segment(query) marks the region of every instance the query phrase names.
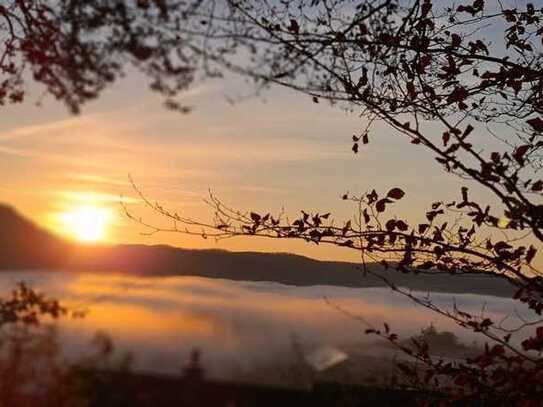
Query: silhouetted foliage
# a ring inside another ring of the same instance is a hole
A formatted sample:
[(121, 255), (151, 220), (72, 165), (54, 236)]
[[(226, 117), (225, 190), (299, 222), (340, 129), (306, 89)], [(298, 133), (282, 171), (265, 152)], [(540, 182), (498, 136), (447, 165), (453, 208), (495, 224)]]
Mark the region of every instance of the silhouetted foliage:
[(184, 2), (148, 1), (115, 1), (111, 2), (98, 0), (85, 1), (63, 0), (56, 1), (12, 0), (0, 4), (0, 19), (3, 48), (0, 58), (0, 71), (3, 77), (0, 86), (0, 103), (17, 103), (23, 101), (27, 89), (24, 84), (30, 77), (44, 86), (46, 93), (65, 103), (73, 113), (79, 112), (82, 104), (97, 97), (107, 86), (123, 75), (127, 65), (132, 65), (149, 77), (151, 89), (165, 95), (167, 107), (186, 112), (190, 109), (170, 98), (188, 86), (193, 79), (195, 56), (189, 45), (175, 35), (175, 27), (183, 26)]
[[(398, 346), (427, 367), (422, 373), (405, 366), (404, 372), (420, 385), (432, 383), (462, 400), (492, 400), (505, 405), (540, 405), (543, 393), (542, 374), (543, 327), (539, 319), (543, 309), (543, 278), (536, 265), (536, 252), (543, 239), (543, 182), (540, 178), (543, 122), (542, 10), (532, 3), (510, 6), (483, 0), (442, 6), (429, 0), (395, 1), (300, 0), (288, 2), (213, 0), (188, 2), (146, 1), (89, 2), (61, 1), (49, 5), (45, 2), (12, 1), (0, 9), (7, 38), (2, 61), (4, 100), (21, 101), (25, 69), (75, 112), (84, 101), (94, 97), (121, 73), (122, 64), (130, 62), (151, 77), (152, 88), (165, 94), (171, 107), (179, 106), (172, 98), (192, 81), (196, 72), (217, 77), (227, 70), (252, 78), (259, 89), (276, 83), (306, 93), (315, 104), (328, 99), (364, 117), (364, 128), (352, 138), (354, 154), (372, 139), (371, 126), (377, 120), (384, 121), (413, 144), (413, 148), (423, 148), (432, 154), (440, 167), (480, 186), (493, 196), (484, 203), (463, 186), (456, 202), (446, 202), (436, 197), (425, 214), (426, 221), (417, 224), (388, 213), (407, 195), (399, 186), (383, 193), (370, 189), (362, 195), (343, 195), (357, 206), (356, 219), (334, 223), (331, 215), (302, 211), (298, 219), (289, 219), (283, 214), (236, 211), (211, 195), (209, 202), (216, 212), (214, 222), (197, 221), (146, 200), (146, 204), (175, 223), (167, 230), (218, 238), (245, 235), (302, 239), (317, 244), (328, 243), (360, 251), (364, 263), (377, 260), (392, 272), (409, 273), (482, 274), (506, 280), (518, 288), (515, 299), (531, 308), (535, 318), (513, 327), (456, 309), (443, 309), (431, 301), (389, 283), (392, 288), (461, 325), (486, 337), (489, 344), (481, 356), (461, 362), (449, 362), (433, 358), (424, 342), (414, 351)], [(368, 328), (370, 332), (397, 343), (397, 337), (386, 324), (384, 329)], [(165, 229), (148, 224), (152, 233)]]
[(43, 294), (37, 292), (23, 283), (19, 283), (12, 291), (10, 297), (4, 299), (0, 298), (0, 328), (8, 327), (14, 324), (33, 325), (38, 325), (45, 316), (54, 319), (66, 314), (67, 310), (55, 299), (48, 298)]

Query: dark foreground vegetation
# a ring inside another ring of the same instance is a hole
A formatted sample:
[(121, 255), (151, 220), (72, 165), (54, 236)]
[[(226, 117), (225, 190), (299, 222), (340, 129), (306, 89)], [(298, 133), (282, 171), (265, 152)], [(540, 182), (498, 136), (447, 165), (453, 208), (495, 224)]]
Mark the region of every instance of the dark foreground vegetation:
[(149, 407), (153, 406), (174, 407), (203, 407), (212, 406), (221, 407), (262, 406), (266, 407), (285, 406), (315, 407), (336, 406), (340, 407), (371, 406), (418, 406), (422, 402), (432, 402), (436, 405), (440, 397), (414, 391), (370, 388), (332, 383), (317, 383), (313, 388), (306, 390), (268, 387), (201, 380), (192, 380), (186, 377), (175, 378), (169, 377), (160, 377), (138, 374), (122, 375), (103, 372), (97, 377), (101, 378), (95, 383), (95, 392), (90, 405), (111, 407), (122, 406)]

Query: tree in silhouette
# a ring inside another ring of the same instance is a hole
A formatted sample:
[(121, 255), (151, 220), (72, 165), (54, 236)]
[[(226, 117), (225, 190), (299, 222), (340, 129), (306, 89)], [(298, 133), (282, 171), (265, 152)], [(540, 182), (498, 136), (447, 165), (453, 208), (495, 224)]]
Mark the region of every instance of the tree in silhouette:
[(82, 104), (97, 97), (109, 84), (124, 75), (123, 71), (127, 65), (132, 65), (150, 78), (150, 88), (165, 95), (167, 106), (185, 112), (189, 109), (169, 98), (188, 86), (193, 79), (193, 62), (195, 55), (182, 40), (172, 36), (173, 28), (182, 25), (182, 6), (161, 0), (151, 1), (108, 1), (94, 0), (87, 1), (61, 0), (55, 2), (36, 0), (11, 0), (0, 5), (0, 19), (3, 49), (0, 55), (0, 71), (3, 77), (0, 86), (0, 103), (17, 103), (24, 100), (27, 89), (24, 84), (30, 78), (44, 86), (46, 94), (50, 94), (67, 105), (71, 112), (78, 113)]
[[(126, 62), (135, 65), (151, 78), (152, 88), (165, 94), (169, 107), (179, 107), (173, 97), (195, 79), (196, 72), (212, 77), (231, 71), (251, 78), (259, 89), (276, 83), (309, 95), (314, 103), (329, 101), (361, 115), (364, 127), (352, 138), (354, 154), (373, 137), (372, 126), (377, 120), (384, 122), (417, 148), (423, 148), (435, 157), (438, 167), (484, 189), (492, 198), (485, 202), (473, 197), (468, 187), (461, 187), (458, 200), (449, 203), (436, 197), (424, 215), (426, 221), (417, 224), (390, 213), (397, 201), (406, 198), (401, 187), (342, 197), (355, 203), (356, 218), (345, 222), (333, 221), (333, 215), (304, 212), (294, 220), (279, 214), (233, 210), (211, 194), (209, 201), (215, 212), (214, 221), (198, 221), (146, 200), (149, 206), (175, 223), (167, 230), (218, 238), (242, 235), (303, 239), (314, 244), (331, 244), (350, 248), (362, 254), (362, 269), (367, 261), (379, 262), (392, 273), (419, 273), (480, 274), (509, 281), (517, 289), (514, 298), (532, 310), (535, 317), (512, 327), (456, 308), (446, 309), (386, 281), (392, 288), (434, 311), (485, 337), (489, 344), (481, 356), (457, 363), (432, 358), (426, 343), (418, 342), (416, 351), (397, 345), (426, 367), (421, 373), (405, 363), (402, 368), (416, 385), (434, 385), (464, 400), (488, 399), (506, 405), (539, 405), (543, 391), (543, 325), (540, 319), (543, 308), (543, 278), (537, 266), (537, 250), (543, 239), (542, 181), (540, 177), (543, 122), (542, 10), (532, 3), (513, 6), (480, 0), (442, 6), (429, 0), (379, 0), (356, 3), (345, 0), (322, 0), (279, 2), (237, 0), (177, 2), (139, 0), (135, 2), (61, 1), (47, 7), (45, 2), (13, 1), (0, 9), (7, 37), (2, 69), (6, 78), (4, 100), (21, 101), (25, 69), (74, 111), (120, 75)], [(370, 332), (397, 343), (397, 335), (385, 324), (384, 329), (368, 328)], [(165, 229), (147, 224), (154, 233)]]

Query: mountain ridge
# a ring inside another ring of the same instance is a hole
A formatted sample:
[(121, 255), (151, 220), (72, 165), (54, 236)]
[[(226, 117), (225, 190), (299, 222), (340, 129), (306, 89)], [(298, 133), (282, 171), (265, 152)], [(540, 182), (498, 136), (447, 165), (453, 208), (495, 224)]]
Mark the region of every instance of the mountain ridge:
[[(249, 281), (269, 281), (296, 286), (329, 285), (364, 288), (386, 286), (378, 277), (370, 275), (364, 276), (358, 264), (338, 261), (323, 261), (289, 253), (235, 252), (219, 249), (189, 249), (163, 245), (124, 244), (112, 245), (84, 245), (66, 241), (40, 228), (22, 216), (14, 209), (5, 205), (0, 205), (0, 270), (26, 270), (30, 269), (76, 271), (119, 272), (144, 276), (194, 276)], [(407, 275), (394, 271), (385, 271), (381, 265), (371, 262), (368, 266), (374, 273), (386, 273), (386, 278), (396, 285), (420, 291), (462, 293), (501, 296), (511, 296), (514, 288), (505, 281), (483, 276)]]

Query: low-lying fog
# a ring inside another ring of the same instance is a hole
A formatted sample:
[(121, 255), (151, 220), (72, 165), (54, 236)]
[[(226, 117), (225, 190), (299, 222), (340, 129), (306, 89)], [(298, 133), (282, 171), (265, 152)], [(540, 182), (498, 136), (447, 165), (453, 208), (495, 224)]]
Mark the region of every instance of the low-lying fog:
[[(249, 371), (256, 366), (279, 363), (291, 357), (294, 343), (307, 350), (321, 346), (331, 345), (348, 352), (353, 346), (374, 355), (376, 337), (364, 335), (366, 325), (338, 310), (337, 307), (362, 317), (367, 321), (380, 327), (385, 320), (395, 331), (407, 336), (415, 334), (432, 322), (438, 330), (455, 331), (463, 342), (469, 343), (474, 339), (448, 321), (386, 288), (363, 289), (327, 286), (295, 287), (267, 282), (242, 282), (194, 277), (163, 277), (145, 278), (106, 274), (50, 272), (12, 272), (0, 274), (0, 290), (6, 294), (15, 282), (24, 281), (37, 289), (62, 300), (70, 307), (87, 309), (88, 313), (84, 319), (62, 319), (58, 324), (66, 353), (73, 355), (85, 348), (96, 331), (104, 331), (113, 337), (117, 350), (133, 352), (137, 368), (166, 373), (179, 373), (191, 350), (197, 348), (203, 352), (203, 365), (211, 376), (227, 378), (232, 371)], [(432, 294), (433, 301), (450, 306), (455, 302), (458, 308), (473, 312), (485, 312), (488, 316), (500, 319), (505, 315), (513, 313), (518, 304), (505, 298), (464, 295)]]

